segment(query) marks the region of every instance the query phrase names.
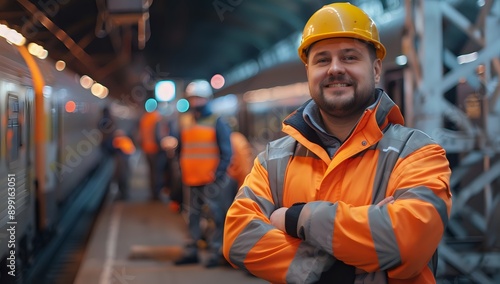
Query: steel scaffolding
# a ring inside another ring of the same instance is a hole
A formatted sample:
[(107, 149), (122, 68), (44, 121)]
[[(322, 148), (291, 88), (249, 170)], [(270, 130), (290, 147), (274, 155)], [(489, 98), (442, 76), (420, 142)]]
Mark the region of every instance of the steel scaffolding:
[(500, 228), (499, 223), (500, 213), (500, 106), (498, 100), (500, 93), (500, 0), (465, 0), (461, 1), (429, 0), (409, 0), (405, 2), (406, 15), (402, 40), (402, 49), (408, 60), (408, 66), (404, 69), (405, 93), (404, 109), (407, 125), (421, 129), (426, 132), (443, 146), (451, 158), (452, 166), (451, 188), (453, 196), (453, 207), (445, 236), (439, 248), (438, 283), (500, 283)]

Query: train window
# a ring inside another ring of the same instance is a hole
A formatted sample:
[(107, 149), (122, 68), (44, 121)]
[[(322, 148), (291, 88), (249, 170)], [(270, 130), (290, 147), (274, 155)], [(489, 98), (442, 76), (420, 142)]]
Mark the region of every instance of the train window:
[(17, 161), (19, 157), (20, 135), (20, 125), (19, 121), (20, 117), (19, 112), (19, 101), (17, 97), (13, 95), (9, 94), (8, 99), (7, 119), (6, 142), (7, 151), (8, 159), (11, 162)]
[[(34, 100), (34, 92), (32, 88), (27, 88), (26, 94), (26, 98), (23, 117), (25, 118), (24, 125), (23, 125), (22, 121), (21, 124), (22, 128), (24, 126), (23, 136), (21, 140), (26, 142), (26, 149), (31, 149), (31, 145), (33, 145), (34, 141), (33, 142), (34, 137), (33, 128), (32, 129), (33, 121), (33, 116), (34, 110), (33, 106)], [(31, 164), (32, 160), (33, 159), (28, 159), (28, 164)]]

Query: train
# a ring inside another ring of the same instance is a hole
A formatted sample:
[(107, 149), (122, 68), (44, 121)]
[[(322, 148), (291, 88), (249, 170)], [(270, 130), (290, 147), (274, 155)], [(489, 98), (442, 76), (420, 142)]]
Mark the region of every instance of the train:
[[(103, 197), (111, 176), (112, 164), (104, 160), (100, 148), (102, 134), (97, 127), (103, 109), (110, 101), (94, 95), (80, 83), (81, 76), (60, 66), (56, 67), (56, 62), (43, 55), (39, 56), (25, 44), (16, 44), (5, 36), (16, 32), (2, 32), (0, 39), (0, 249), (0, 283), (26, 283), (31, 266), (36, 262), (41, 262), (40, 257), (48, 247), (53, 246), (57, 239), (73, 226), (80, 209), (89, 204), (96, 203)], [(0, 30), (5, 31), (9, 28), (3, 24)]]

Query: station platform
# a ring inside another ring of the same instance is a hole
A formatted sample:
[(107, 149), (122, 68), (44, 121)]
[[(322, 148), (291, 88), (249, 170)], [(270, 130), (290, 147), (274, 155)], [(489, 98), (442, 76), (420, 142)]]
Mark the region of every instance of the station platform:
[(160, 283), (165, 284), (220, 283), (259, 284), (268, 282), (226, 265), (208, 269), (203, 266), (204, 255), (202, 251), (200, 264), (176, 266), (172, 262), (182, 253), (182, 247), (187, 237), (187, 226), (183, 214), (172, 212), (168, 207), (168, 201), (163, 198), (157, 201), (150, 200), (150, 196), (147, 190), (147, 172), (144, 155), (137, 153), (130, 159), (132, 172), (131, 179), (130, 198), (125, 201), (117, 200), (113, 184), (96, 221), (74, 282), (78, 284), (85, 284), (89, 283), (104, 284), (118, 283), (125, 284), (151, 284)]

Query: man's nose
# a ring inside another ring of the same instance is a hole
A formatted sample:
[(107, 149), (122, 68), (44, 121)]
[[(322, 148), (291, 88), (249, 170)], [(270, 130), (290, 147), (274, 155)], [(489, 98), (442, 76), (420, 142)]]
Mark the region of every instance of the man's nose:
[(333, 58), (331, 61), (328, 71), (329, 76), (330, 75), (341, 74), (345, 73), (345, 67), (343, 63), (340, 59), (336, 58)]

